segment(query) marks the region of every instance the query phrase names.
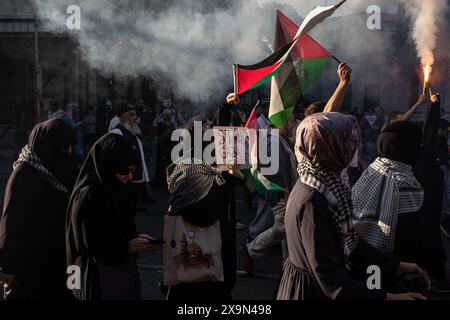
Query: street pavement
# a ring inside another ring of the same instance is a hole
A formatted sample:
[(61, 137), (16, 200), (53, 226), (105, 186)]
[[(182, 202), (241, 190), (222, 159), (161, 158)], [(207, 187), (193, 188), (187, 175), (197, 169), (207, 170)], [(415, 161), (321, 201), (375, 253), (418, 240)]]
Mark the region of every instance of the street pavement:
[[(238, 275), (235, 288), (232, 294), (234, 300), (271, 300), (282, 268), (282, 264), (281, 251), (279, 247), (275, 247), (265, 256), (255, 262), (255, 267), (256, 277), (248, 277), (243, 270), (243, 263), (241, 255), (238, 253), (237, 267)], [(163, 300), (164, 297), (159, 288), (159, 284), (162, 278), (162, 250), (156, 251), (158, 252), (142, 254), (138, 260), (139, 271), (141, 276), (142, 288), (142, 295), (144, 299), (153, 300)], [(143, 233), (147, 233), (157, 238), (161, 238), (163, 234), (163, 216), (167, 209), (167, 202), (168, 196), (167, 192), (159, 191), (152, 194), (153, 203), (143, 206), (144, 210), (137, 212), (136, 219), (139, 231)], [(236, 198), (237, 220), (247, 226), (249, 225), (255, 213), (257, 205), (254, 201), (252, 210), (247, 209), (242, 198), (244, 193), (242, 189), (236, 189)], [(0, 208), (3, 203), (3, 197), (8, 177), (11, 171), (14, 158), (3, 156), (0, 150)], [(237, 243), (239, 249), (245, 245), (245, 230), (237, 230)], [(450, 300), (450, 295), (432, 295), (428, 298), (435, 300)], [(448, 256), (450, 257), (450, 241), (447, 239), (442, 239)], [(447, 270), (450, 271), (450, 265), (447, 263)], [(0, 300), (2, 295), (0, 291)]]

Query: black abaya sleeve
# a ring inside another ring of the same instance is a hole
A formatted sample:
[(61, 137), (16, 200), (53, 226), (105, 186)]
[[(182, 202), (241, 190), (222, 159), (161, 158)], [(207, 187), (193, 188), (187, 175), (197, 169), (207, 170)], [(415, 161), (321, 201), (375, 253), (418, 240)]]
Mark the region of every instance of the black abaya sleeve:
[(88, 254), (95, 258), (110, 259), (116, 259), (120, 260), (125, 259), (128, 255), (128, 243), (124, 232), (123, 221), (115, 215), (110, 205), (112, 199), (106, 199), (101, 195), (94, 192), (87, 188), (80, 191), (74, 201), (74, 206), (72, 212), (72, 224), (79, 227), (74, 228), (79, 240), (77, 241), (82, 241), (81, 247), (86, 248)]
[(214, 117), (214, 125), (217, 126), (230, 126), (231, 118), (231, 109), (232, 105), (231, 105), (226, 102), (224, 102), (218, 109)]
[(24, 260), (21, 254), (25, 252), (26, 243), (33, 239), (27, 239), (27, 235), (31, 234), (27, 230), (27, 215), (31, 213), (30, 208), (29, 190), (26, 181), (21, 177), (26, 178), (21, 174), (17, 174), (19, 171), (14, 171), (10, 178), (6, 189), (4, 203), (4, 211), (0, 221), (0, 267), (2, 273), (11, 274), (17, 274), (22, 266)]

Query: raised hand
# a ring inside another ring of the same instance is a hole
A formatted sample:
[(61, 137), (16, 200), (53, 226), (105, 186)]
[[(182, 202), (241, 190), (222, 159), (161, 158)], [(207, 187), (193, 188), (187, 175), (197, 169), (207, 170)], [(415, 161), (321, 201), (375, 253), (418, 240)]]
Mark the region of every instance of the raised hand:
[(422, 105), (426, 103), (427, 99), (427, 98), (426, 94), (423, 94), (422, 96), (421, 94), (417, 102), (417, 105)]
[(235, 105), (239, 104), (239, 96), (237, 94), (233, 93), (229, 93), (227, 97), (226, 98), (226, 102), (229, 104), (235, 104)]
[(430, 100), (432, 104), (435, 104), (440, 102), (440, 95), (439, 93), (433, 94), (432, 90), (430, 88), (429, 92), (430, 96)]
[(351, 73), (352, 71), (350, 67), (345, 63), (341, 63), (338, 68), (338, 71), (337, 71), (340, 81), (346, 83), (350, 82), (351, 78)]

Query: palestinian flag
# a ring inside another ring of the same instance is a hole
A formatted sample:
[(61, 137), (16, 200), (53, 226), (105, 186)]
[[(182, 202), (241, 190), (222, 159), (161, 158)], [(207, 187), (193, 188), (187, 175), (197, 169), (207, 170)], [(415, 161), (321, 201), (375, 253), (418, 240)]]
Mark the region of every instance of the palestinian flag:
[(249, 140), (250, 158), (250, 162), (252, 165), (258, 163), (258, 148), (257, 133), (258, 127), (257, 122), (256, 109), (259, 104), (259, 100), (258, 102), (254, 108), (245, 126), (246, 129), (249, 129)]
[(240, 95), (250, 90), (259, 86), (276, 74), (288, 59), (292, 50), (303, 37), (305, 35), (321, 22), (333, 14), (346, 0), (342, 0), (339, 4), (325, 7), (318, 6), (311, 11), (305, 19), (300, 27), (296, 31), (292, 37), (290, 37), (291, 41), (286, 43), (274, 53), (263, 61), (257, 64), (250, 66), (244, 66), (236, 64), (233, 67), (235, 93)]
[(263, 195), (270, 191), (285, 192), (286, 190), (274, 183), (270, 181), (264, 176), (262, 175), (256, 167), (253, 167), (249, 169), (242, 169), (241, 171), (244, 176), (245, 180), (251, 185), (251, 188), (253, 188), (261, 195)]
[(240, 95), (263, 84), (275, 74), (283, 64), (286, 59), (288, 58), (291, 47), (294, 42), (292, 42), (276, 52), (260, 63), (250, 66), (234, 65), (234, 70), (235, 92)]
[(258, 127), (257, 122), (256, 109), (259, 104), (259, 100), (251, 114), (244, 128), (250, 129), (249, 133), (250, 139), (250, 143), (251, 161), (252, 165), (251, 168), (241, 170), (247, 183), (247, 187), (251, 190), (256, 190), (259, 194), (263, 195), (268, 191), (285, 191), (284, 189), (269, 180), (259, 172), (257, 165), (258, 156), (257, 149), (258, 151), (257, 133)]
[[(294, 110), (296, 105), (310, 85), (318, 76), (332, 56), (332, 54), (326, 50), (307, 34), (303, 34), (292, 49), (289, 56), (276, 75), (272, 78), (271, 93), (271, 100), (269, 114), (269, 119), (277, 128), (282, 128), (285, 124)], [(281, 11), (277, 11), (277, 17), (275, 43), (275, 48), (278, 50), (290, 43), (297, 33), (298, 26), (289, 19)]]

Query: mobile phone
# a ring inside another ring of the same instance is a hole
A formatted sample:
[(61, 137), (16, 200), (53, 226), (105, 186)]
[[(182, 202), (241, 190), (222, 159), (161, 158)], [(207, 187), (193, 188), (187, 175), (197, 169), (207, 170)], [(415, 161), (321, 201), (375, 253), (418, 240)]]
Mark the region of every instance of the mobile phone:
[(149, 244), (160, 245), (160, 244), (164, 244), (165, 242), (164, 240), (160, 239), (155, 239), (153, 240), (149, 240)]

